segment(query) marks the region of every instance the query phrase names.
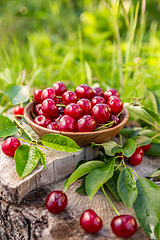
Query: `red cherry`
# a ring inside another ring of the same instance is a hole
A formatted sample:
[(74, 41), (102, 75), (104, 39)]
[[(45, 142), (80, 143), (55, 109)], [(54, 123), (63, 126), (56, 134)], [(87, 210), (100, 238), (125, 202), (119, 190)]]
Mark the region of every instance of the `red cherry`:
[(142, 146), (143, 151), (145, 152), (149, 151), (149, 150), (151, 146), (151, 144), (147, 144), (147, 145)]
[(72, 104), (68, 104), (65, 108), (64, 111), (65, 115), (68, 115), (76, 119), (80, 118), (83, 113), (83, 111), (79, 105), (75, 103), (70, 103)]
[(56, 121), (49, 123), (47, 126), (47, 128), (53, 130), (57, 130), (57, 122)]
[(62, 101), (64, 105), (67, 105), (71, 103), (76, 103), (78, 99), (76, 93), (72, 91), (65, 91), (67, 92), (63, 93), (62, 97)]
[(3, 152), (5, 155), (13, 157), (15, 153), (15, 152), (20, 145), (21, 145), (20, 141), (16, 138), (12, 137), (8, 137), (8, 138), (3, 141), (5, 142), (3, 142), (1, 147)]
[(136, 233), (137, 229), (137, 224), (135, 218), (129, 215), (119, 215), (121, 216), (117, 216), (112, 219), (111, 223), (111, 227), (114, 234), (119, 237), (130, 237)]
[(113, 89), (109, 89), (105, 91), (103, 95), (104, 99), (105, 97), (106, 102), (110, 96), (115, 96), (119, 97), (119, 92), (118, 94), (117, 90)]
[(76, 89), (75, 92), (78, 98), (82, 99), (83, 98), (92, 99), (94, 95), (92, 90), (91, 87), (85, 84), (83, 84), (79, 85)]
[(92, 116), (93, 116), (97, 123), (106, 123), (110, 116), (110, 113), (109, 108), (107, 104), (97, 104), (92, 108), (91, 112)]
[(142, 161), (142, 155), (140, 153), (135, 151), (132, 155), (132, 156), (128, 158), (128, 163), (133, 166), (139, 165)]
[(56, 96), (62, 96), (65, 91), (66, 93), (67, 89), (66, 85), (62, 82), (57, 82), (55, 83), (54, 83), (52, 88), (55, 90)]
[(45, 99), (42, 103), (41, 107), (44, 114), (49, 117), (54, 117), (58, 115), (58, 109), (55, 103), (52, 99)]
[(57, 124), (57, 128), (59, 131), (74, 132), (75, 130), (75, 119), (67, 115), (63, 115), (65, 116), (61, 117)]
[[(23, 107), (18, 106), (14, 106), (14, 110), (13, 108), (14, 115), (23, 115), (24, 109)], [(18, 117), (16, 118), (20, 118), (22, 117)]]
[(54, 90), (52, 89), (54, 88), (47, 88), (42, 91), (42, 95), (41, 96), (43, 102), (45, 99), (52, 99), (55, 103), (56, 99), (56, 95)]
[(102, 227), (103, 224), (101, 219), (93, 210), (89, 209), (85, 211), (84, 211), (82, 215), (81, 214), (80, 223), (81, 227), (87, 232), (93, 234), (98, 233)]
[(43, 115), (41, 115), (37, 116), (34, 120), (34, 124), (35, 123), (38, 125), (46, 128), (49, 123), (51, 122), (51, 118), (48, 117)]
[(85, 115), (87, 115), (91, 114), (91, 103), (89, 99), (82, 98), (84, 99), (80, 99), (77, 103), (81, 108), (82, 110), (83, 108), (83, 114)]
[(42, 110), (40, 102), (39, 104), (36, 104), (34, 110), (35, 114), (38, 115), (44, 115), (43, 111)]
[(92, 98), (91, 102), (91, 106), (92, 108), (97, 104), (102, 103), (106, 104), (106, 102), (104, 98), (100, 96), (96, 96)]
[(135, 152), (140, 153), (143, 157), (144, 152), (142, 148), (143, 147), (140, 147), (136, 148)]
[(103, 93), (104, 93), (103, 89), (100, 87), (96, 87), (92, 88), (94, 95), (95, 96), (99, 96), (103, 97)]
[(76, 131), (79, 132), (89, 132), (93, 131), (96, 127), (97, 124), (96, 123), (95, 119), (90, 115), (84, 115), (78, 119), (76, 123)]
[(49, 212), (53, 213), (54, 214), (61, 214), (59, 213), (63, 212), (67, 205), (68, 201), (66, 194), (61, 191), (57, 190), (58, 191), (54, 191), (49, 194), (46, 199), (45, 204), (45, 205)]
[(119, 98), (116, 96), (111, 96), (110, 98), (109, 96), (107, 103), (111, 109), (111, 110), (114, 114), (118, 114), (122, 111), (123, 107), (123, 103), (120, 98)]
[(118, 125), (120, 122), (120, 120), (118, 116), (114, 114), (111, 114), (108, 120), (109, 121), (114, 121), (114, 125), (113, 123), (112, 127)]
[(39, 89), (37, 89), (36, 91), (35, 89), (34, 95), (34, 99), (36, 103), (42, 103), (42, 97), (41, 97), (43, 90)]

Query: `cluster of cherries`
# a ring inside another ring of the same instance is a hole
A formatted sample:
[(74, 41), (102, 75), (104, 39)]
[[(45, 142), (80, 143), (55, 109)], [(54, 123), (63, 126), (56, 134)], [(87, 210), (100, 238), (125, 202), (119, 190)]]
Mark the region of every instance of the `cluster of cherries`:
[[(112, 219), (111, 224), (112, 231), (119, 237), (130, 237), (136, 233), (137, 229), (137, 224), (135, 218), (130, 215), (118, 215)], [(80, 224), (83, 229), (88, 233), (94, 234), (99, 232), (101, 229), (103, 224), (101, 218), (91, 209), (87, 209), (89, 210), (84, 211), (81, 216), (80, 219)], [(66, 208), (68, 201), (66, 194), (61, 191), (57, 190), (50, 193), (47, 197), (45, 203), (46, 207), (48, 211), (54, 214), (59, 214)]]
[(91, 88), (91, 87), (85, 84), (82, 84), (76, 87), (75, 92), (71, 91), (67, 91), (66, 85), (62, 82), (55, 82), (52, 87), (43, 90), (39, 89), (34, 92), (34, 100), (36, 104), (33, 112), (37, 115), (34, 119), (34, 122), (40, 126), (54, 130), (70, 132), (90, 132), (104, 124), (109, 121), (113, 122), (113, 125), (117, 125), (120, 121), (118, 116), (121, 112), (123, 108), (123, 104), (116, 89), (109, 89), (104, 92), (100, 87)]

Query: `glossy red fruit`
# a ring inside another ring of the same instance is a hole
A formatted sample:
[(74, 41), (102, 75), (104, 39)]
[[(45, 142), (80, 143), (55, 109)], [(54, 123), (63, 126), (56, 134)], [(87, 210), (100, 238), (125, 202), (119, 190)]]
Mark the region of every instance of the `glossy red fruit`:
[(49, 212), (53, 213), (54, 214), (61, 214), (59, 213), (63, 212), (67, 205), (68, 201), (66, 194), (61, 191), (57, 190), (52, 192), (47, 196), (45, 203), (45, 205)]
[(46, 128), (49, 123), (51, 122), (51, 118), (48, 117), (43, 115), (41, 115), (37, 116), (34, 120), (34, 124), (35, 123), (38, 125)]
[(149, 151), (149, 150), (151, 146), (152, 145), (149, 144), (142, 146), (143, 151), (145, 152)]
[(106, 102), (104, 98), (100, 96), (96, 96), (92, 98), (91, 102), (91, 106), (92, 108), (97, 104), (102, 103), (106, 104)]
[(144, 152), (142, 148), (143, 147), (140, 147), (136, 148), (135, 152), (140, 153), (143, 157)]
[(81, 108), (82, 110), (83, 108), (83, 114), (86, 115), (90, 115), (91, 113), (91, 101), (89, 99), (83, 98), (84, 99), (80, 99), (77, 103)]
[(132, 156), (128, 158), (128, 163), (133, 166), (139, 165), (142, 161), (142, 155), (138, 152), (135, 151)]
[(76, 103), (78, 99), (76, 93), (72, 91), (65, 91), (67, 92), (63, 93), (62, 98), (62, 103), (65, 105), (67, 105), (71, 103)]
[[(14, 106), (13, 113), (14, 111), (14, 115), (23, 115), (24, 109), (23, 107), (18, 106)], [(16, 117), (19, 118), (21, 117)]]
[(34, 95), (34, 99), (36, 103), (42, 103), (42, 97), (41, 97), (43, 90), (39, 89), (37, 89), (36, 91), (35, 89)]
[(57, 128), (59, 131), (74, 132), (75, 132), (75, 119), (67, 115), (63, 115), (65, 116), (61, 117), (57, 124)]
[(47, 128), (53, 130), (57, 130), (57, 122), (56, 121), (49, 123), (47, 126)]
[(34, 110), (35, 114), (38, 115), (44, 115), (44, 114), (41, 107), (41, 103), (37, 104), (36, 103)]
[(66, 85), (62, 82), (57, 82), (55, 83), (54, 83), (52, 88), (55, 90), (56, 96), (62, 96), (65, 91), (66, 93), (67, 89)]
[(82, 215), (81, 214), (80, 223), (81, 227), (87, 232), (93, 234), (98, 233), (102, 227), (103, 224), (101, 219), (93, 210), (89, 209), (85, 211), (84, 211)]
[(111, 226), (112, 230), (116, 236), (121, 237), (130, 237), (136, 233), (137, 229), (137, 224), (135, 218), (129, 215), (119, 215), (121, 216), (117, 216), (113, 218), (111, 222)]
[(116, 96), (111, 96), (110, 98), (109, 96), (107, 103), (111, 109), (112, 113), (117, 114), (118, 114), (122, 111), (123, 107), (123, 103), (120, 98), (119, 98)]
[(79, 99), (86, 98), (86, 99), (90, 99), (91, 100), (92, 99), (94, 95), (91, 87), (85, 84), (82, 84), (78, 86), (77, 87), (75, 91), (76, 94)]
[(92, 90), (94, 94), (94, 96), (99, 96), (103, 97), (103, 93), (104, 93), (103, 89), (100, 87), (95, 87), (93, 88), (92, 89)]
[(46, 116), (51, 117), (51, 118), (57, 116), (58, 114), (58, 109), (55, 103), (52, 99), (45, 99), (42, 103), (41, 107), (43, 112)]
[(20, 145), (21, 145), (20, 141), (16, 138), (12, 137), (8, 137), (8, 138), (3, 141), (5, 142), (3, 142), (1, 147), (3, 152), (5, 155), (13, 157), (15, 153), (15, 152)]
[(118, 125), (120, 122), (120, 120), (118, 116), (114, 114), (111, 114), (108, 120), (109, 121), (113, 121), (114, 123), (112, 126), (112, 127)]
[(80, 118), (83, 113), (83, 111), (79, 105), (75, 103), (70, 103), (72, 104), (68, 104), (65, 108), (64, 111), (65, 115), (68, 115), (76, 119)]
[(109, 89), (105, 91), (103, 95), (104, 99), (105, 97), (106, 102), (110, 96), (115, 96), (119, 97), (119, 92), (118, 94), (117, 90), (113, 89)]
[(56, 95), (54, 90), (52, 89), (54, 88), (47, 88), (42, 91), (42, 95), (41, 96), (43, 102), (45, 99), (52, 99), (55, 103), (56, 99)]
[(110, 112), (109, 108), (107, 104), (97, 104), (92, 108), (91, 112), (92, 116), (93, 116), (97, 123), (106, 123), (110, 116)]
[(96, 123), (95, 119), (90, 115), (84, 115), (78, 119), (76, 123), (76, 131), (79, 132), (89, 132), (93, 131), (96, 127), (97, 124)]

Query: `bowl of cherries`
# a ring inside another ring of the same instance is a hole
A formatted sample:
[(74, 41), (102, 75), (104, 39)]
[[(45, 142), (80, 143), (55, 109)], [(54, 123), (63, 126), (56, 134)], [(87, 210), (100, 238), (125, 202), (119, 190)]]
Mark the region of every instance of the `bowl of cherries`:
[(129, 117), (128, 110), (123, 108), (123, 104), (116, 89), (109, 89), (105, 91), (99, 87), (92, 88), (86, 84), (82, 84), (76, 87), (75, 91), (68, 91), (66, 85), (62, 82), (56, 82), (50, 87), (43, 90), (39, 89), (34, 92), (34, 99), (24, 108), (24, 116), (26, 120), (35, 133), (40, 137), (46, 134), (51, 133), (61, 134), (72, 139), (80, 146), (89, 146), (93, 142), (97, 144), (103, 143), (113, 138), (123, 128)]

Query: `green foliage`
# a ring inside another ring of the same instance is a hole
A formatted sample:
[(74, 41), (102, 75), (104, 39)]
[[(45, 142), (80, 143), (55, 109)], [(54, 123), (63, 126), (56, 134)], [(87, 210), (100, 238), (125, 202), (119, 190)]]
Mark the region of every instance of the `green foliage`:
[(9, 119), (9, 118), (4, 116), (0, 116), (0, 137), (4, 137), (11, 136), (17, 133), (18, 132), (18, 128), (15, 126), (14, 122)]

